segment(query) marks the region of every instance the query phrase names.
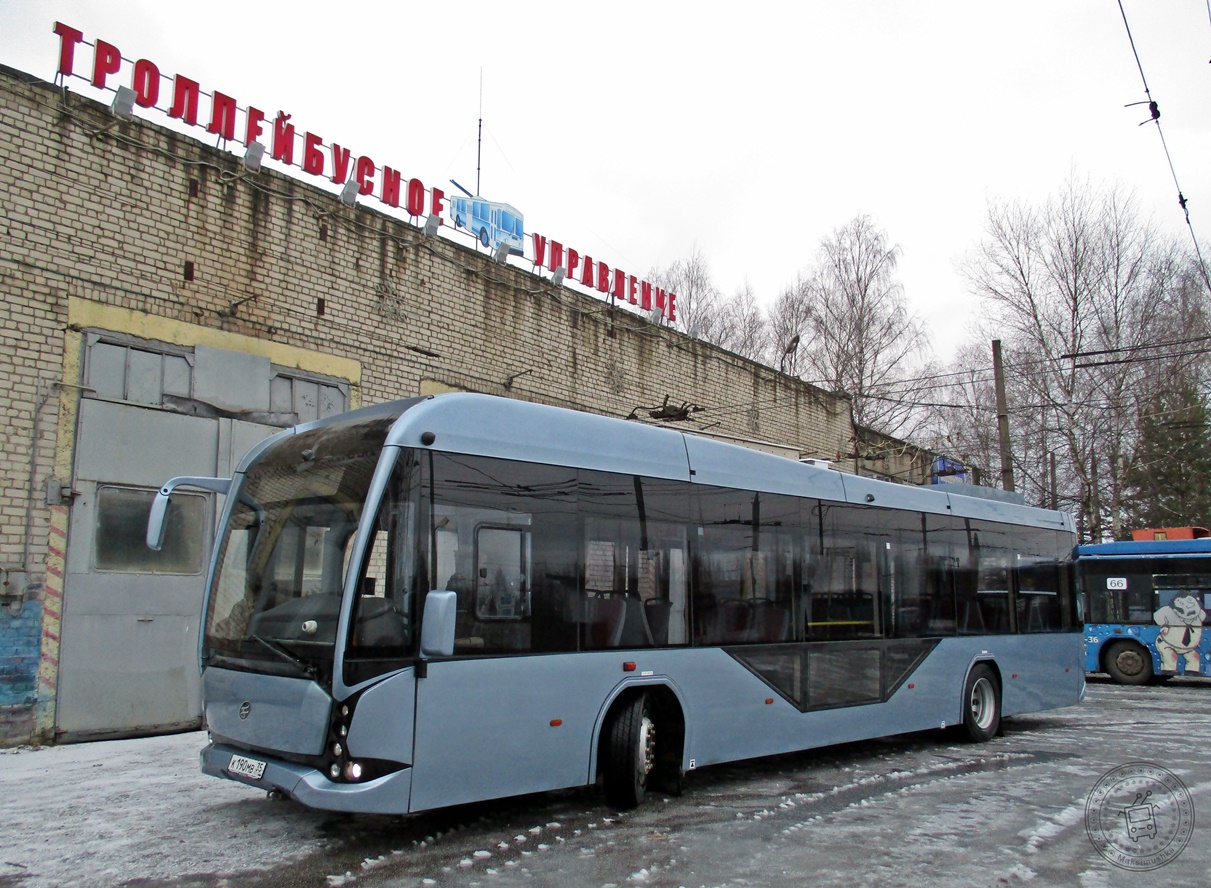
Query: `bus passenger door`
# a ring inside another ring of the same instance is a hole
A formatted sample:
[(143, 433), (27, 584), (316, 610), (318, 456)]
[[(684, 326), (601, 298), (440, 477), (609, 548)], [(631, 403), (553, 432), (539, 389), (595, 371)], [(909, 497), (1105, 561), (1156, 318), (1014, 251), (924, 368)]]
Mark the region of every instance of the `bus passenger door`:
[(563, 587), (539, 560), (539, 587), (533, 589), (532, 527), (506, 524), (505, 513), (481, 511), (444, 515), (437, 562), (450, 576), (442, 581), (458, 594), (456, 658), (427, 661), (417, 682), (416, 714), (411, 811), (584, 784), (588, 770), (591, 736), (601, 697), (577, 686), (574, 654), (550, 653), (543, 627), (560, 617), (552, 611), (562, 603)]

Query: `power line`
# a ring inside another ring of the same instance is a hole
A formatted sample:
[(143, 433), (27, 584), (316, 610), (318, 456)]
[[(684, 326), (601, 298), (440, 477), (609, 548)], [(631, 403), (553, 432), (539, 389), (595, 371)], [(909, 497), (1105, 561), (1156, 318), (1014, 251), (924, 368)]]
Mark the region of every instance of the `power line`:
[[(1211, 290), (1211, 283), (1191, 221), (1186, 198), (1181, 189), (1171, 155), (1160, 124), (1160, 113), (1158, 104), (1153, 98), (1149, 88), (1122, 1), (1117, 1), (1131, 47), (1142, 81), (1150, 114), (1150, 120), (1143, 123), (1151, 122), (1155, 124), (1178, 195), (1178, 200), (1191, 236), (1200, 271), (1209, 290)], [(1211, 5), (1209, 5), (1209, 15), (1211, 15)]]
[(1120, 353), (1140, 349), (1151, 349), (1179, 345), (1186, 345), (1194, 343), (1211, 341), (1211, 336), (1199, 336), (1183, 339), (1166, 341), (1155, 343), (1127, 346), (1098, 350), (1080, 351), (1061, 355), (1059, 359), (1073, 359)]

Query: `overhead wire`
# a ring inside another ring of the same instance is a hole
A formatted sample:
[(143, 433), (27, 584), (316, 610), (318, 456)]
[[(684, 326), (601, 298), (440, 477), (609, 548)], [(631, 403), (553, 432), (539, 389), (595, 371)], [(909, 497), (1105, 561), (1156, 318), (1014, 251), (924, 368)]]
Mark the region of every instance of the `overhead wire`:
[[(1211, 282), (1191, 220), (1187, 200), (1180, 185), (1171, 154), (1160, 123), (1160, 112), (1158, 103), (1154, 100), (1147, 81), (1122, 0), (1117, 0), (1124, 25), (1143, 85), (1151, 118), (1143, 123), (1154, 123), (1161, 142), (1173, 181), (1178, 193), (1178, 201), (1184, 215), (1186, 224), (1190, 233), (1200, 272), (1207, 287), (1211, 291)], [(1211, 15), (1211, 5), (1208, 13)]]

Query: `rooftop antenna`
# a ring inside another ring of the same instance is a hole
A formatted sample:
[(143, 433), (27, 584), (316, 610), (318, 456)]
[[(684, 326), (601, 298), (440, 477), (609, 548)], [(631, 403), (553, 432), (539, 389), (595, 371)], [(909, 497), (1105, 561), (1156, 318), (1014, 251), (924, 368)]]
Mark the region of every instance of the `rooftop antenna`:
[(477, 142), (477, 165), (476, 196), (480, 196), (480, 176), (482, 145), (482, 106), (483, 84), (483, 69), (481, 66), (480, 73), (479, 96), (479, 112)]

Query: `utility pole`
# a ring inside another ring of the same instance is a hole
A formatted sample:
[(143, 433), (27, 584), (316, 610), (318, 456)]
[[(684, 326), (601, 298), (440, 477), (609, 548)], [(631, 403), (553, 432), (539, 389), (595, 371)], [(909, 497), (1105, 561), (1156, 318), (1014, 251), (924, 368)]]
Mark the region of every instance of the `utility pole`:
[(1055, 452), (1053, 451), (1049, 453), (1050, 469), (1050, 505), (1052, 510), (1058, 510), (1059, 506), (1057, 475), (1057, 460)]
[(1003, 490), (1011, 492), (1015, 490), (1012, 466), (1012, 458), (1010, 446), (1009, 425), (1001, 349), (1001, 340), (992, 340), (992, 347), (994, 370), (994, 379), (999, 432), (1002, 484)]

